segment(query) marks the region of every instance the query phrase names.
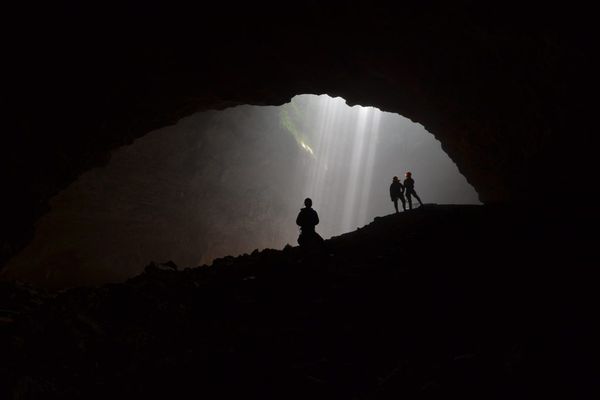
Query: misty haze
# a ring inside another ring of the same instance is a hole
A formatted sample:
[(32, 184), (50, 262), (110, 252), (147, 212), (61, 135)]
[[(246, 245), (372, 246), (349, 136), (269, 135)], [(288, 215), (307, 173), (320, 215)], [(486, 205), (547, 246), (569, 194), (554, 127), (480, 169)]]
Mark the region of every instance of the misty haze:
[(281, 248), (287, 244), (297, 246), (298, 228), (293, 222), (306, 197), (312, 198), (321, 220), (316, 230), (326, 239), (355, 229), (395, 210), (387, 192), (393, 176), (403, 178), (406, 171), (412, 171), (416, 190), (424, 203), (479, 204), (477, 193), (442, 149), (439, 142), (422, 126), (401, 116), (369, 107), (347, 106), (344, 99), (302, 94), (281, 107), (240, 106), (222, 111), (197, 113), (172, 126), (149, 133), (129, 146), (116, 150), (107, 166), (89, 171), (52, 200), (50, 212), (38, 222), (34, 241), (10, 262), (6, 270), (8, 276), (52, 287), (119, 281), (137, 274), (151, 261), (173, 261), (181, 267), (192, 267), (212, 262), (213, 258), (252, 252), (256, 248)]

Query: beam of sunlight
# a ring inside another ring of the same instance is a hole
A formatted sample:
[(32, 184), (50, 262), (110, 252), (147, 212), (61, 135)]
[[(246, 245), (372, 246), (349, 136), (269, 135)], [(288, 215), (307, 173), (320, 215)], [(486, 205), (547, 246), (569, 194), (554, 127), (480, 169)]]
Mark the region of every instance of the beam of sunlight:
[(368, 207), (370, 199), (370, 195), (373, 191), (373, 181), (376, 153), (376, 148), (379, 138), (379, 131), (381, 116), (381, 112), (376, 109), (371, 109), (371, 124), (367, 131), (369, 136), (367, 141), (366, 156), (362, 187), (365, 189), (361, 191), (358, 212), (357, 216), (358, 222), (365, 221), (370, 217), (368, 214)]
[(403, 178), (405, 171), (411, 170), (416, 181), (416, 189), (425, 202), (446, 201), (452, 202), (477, 203), (475, 192), (465, 184), (464, 179), (441, 148), (439, 142), (420, 125), (396, 114), (383, 112), (376, 108), (359, 106), (349, 107), (343, 98), (333, 98), (326, 95), (299, 95), (283, 108), (289, 113), (289, 126), (296, 136), (303, 136), (300, 147), (312, 157), (302, 158), (296, 168), (295, 181), (302, 190), (303, 196), (312, 198), (314, 207), (320, 213), (321, 223), (318, 229), (325, 238), (353, 230), (370, 222), (374, 217), (393, 212), (393, 207), (389, 201), (388, 188), (393, 175)]
[(368, 142), (372, 140), (372, 136), (368, 135), (367, 128), (367, 124), (370, 112), (369, 108), (361, 108), (359, 111), (354, 131), (349, 150), (350, 158), (346, 158), (342, 161), (348, 172), (344, 201), (342, 225), (342, 230), (347, 231), (351, 229), (356, 218), (359, 200), (362, 198), (361, 193), (366, 190), (361, 179), (364, 172), (365, 151), (368, 146)]
[(343, 98), (334, 98), (324, 96), (298, 96), (293, 100), (298, 110), (298, 128), (312, 145), (301, 142), (301, 147), (305, 150), (311, 149), (310, 154), (314, 155), (313, 159), (303, 161), (298, 167), (298, 181), (303, 187), (307, 197), (312, 197), (316, 207), (321, 207), (324, 222), (320, 228), (325, 237), (354, 229), (371, 217), (368, 207), (375, 163), (378, 134), (382, 111), (371, 107), (348, 107)]

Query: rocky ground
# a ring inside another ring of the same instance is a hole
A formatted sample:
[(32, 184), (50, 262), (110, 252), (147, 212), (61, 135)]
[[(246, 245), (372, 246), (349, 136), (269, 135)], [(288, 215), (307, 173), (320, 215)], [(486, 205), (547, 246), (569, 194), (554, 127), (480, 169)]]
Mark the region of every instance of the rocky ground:
[(219, 259), (209, 266), (180, 270), (173, 264), (150, 264), (142, 274), (124, 283), (47, 293), (17, 283), (2, 283), (0, 296), (0, 397), (8, 399), (53, 398), (185, 398), (187, 393), (199, 398), (355, 399), (428, 398), (541, 398), (551, 394), (577, 398), (594, 382), (586, 337), (590, 334), (591, 280), (587, 278), (594, 262), (588, 255), (595, 240), (583, 231), (579, 216), (481, 206), (426, 206), (409, 212), (378, 218), (365, 227), (327, 241), (327, 254), (307, 254), (293, 247)]

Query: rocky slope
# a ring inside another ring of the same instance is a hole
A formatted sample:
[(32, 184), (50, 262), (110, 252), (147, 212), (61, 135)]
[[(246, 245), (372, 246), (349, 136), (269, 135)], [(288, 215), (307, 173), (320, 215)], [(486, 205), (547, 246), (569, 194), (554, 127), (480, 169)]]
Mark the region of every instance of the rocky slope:
[(187, 394), (210, 398), (365, 399), (418, 398), (540, 398), (551, 394), (577, 398), (593, 383), (587, 342), (591, 293), (587, 286), (593, 237), (577, 229), (584, 221), (576, 215), (476, 206), (427, 206), (410, 212), (378, 218), (362, 229), (328, 240), (326, 254), (307, 254), (293, 247), (219, 259), (211, 265), (177, 271), (174, 264), (150, 264), (142, 274), (122, 284), (78, 288), (59, 293), (42, 293), (23, 286), (5, 284), (1, 287), (0, 320), (0, 397), (9, 399), (46, 398), (182, 398)]

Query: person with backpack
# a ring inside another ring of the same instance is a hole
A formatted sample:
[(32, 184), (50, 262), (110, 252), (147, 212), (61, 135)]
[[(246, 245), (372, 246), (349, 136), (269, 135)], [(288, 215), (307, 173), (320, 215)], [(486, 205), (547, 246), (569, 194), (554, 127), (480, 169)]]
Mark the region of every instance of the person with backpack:
[(411, 172), (406, 172), (404, 182), (403, 182), (405, 190), (405, 194), (408, 201), (409, 207), (409, 209), (412, 209), (412, 200), (411, 196), (414, 196), (419, 202), (420, 206), (423, 206), (423, 203), (421, 201), (414, 188), (414, 179), (413, 181)]
[(406, 207), (404, 193), (404, 187), (397, 176), (394, 176), (391, 184), (389, 189), (391, 200), (394, 204), (395, 210), (399, 214), (398, 203), (399, 198), (402, 204), (403, 211), (406, 211)]
[(305, 207), (300, 210), (295, 223), (300, 226), (301, 232), (298, 241), (299, 245), (304, 248), (317, 247), (322, 245), (324, 241), (320, 235), (315, 230), (315, 226), (319, 224), (319, 218), (317, 212), (312, 207), (312, 200), (309, 198), (305, 198), (304, 203)]

